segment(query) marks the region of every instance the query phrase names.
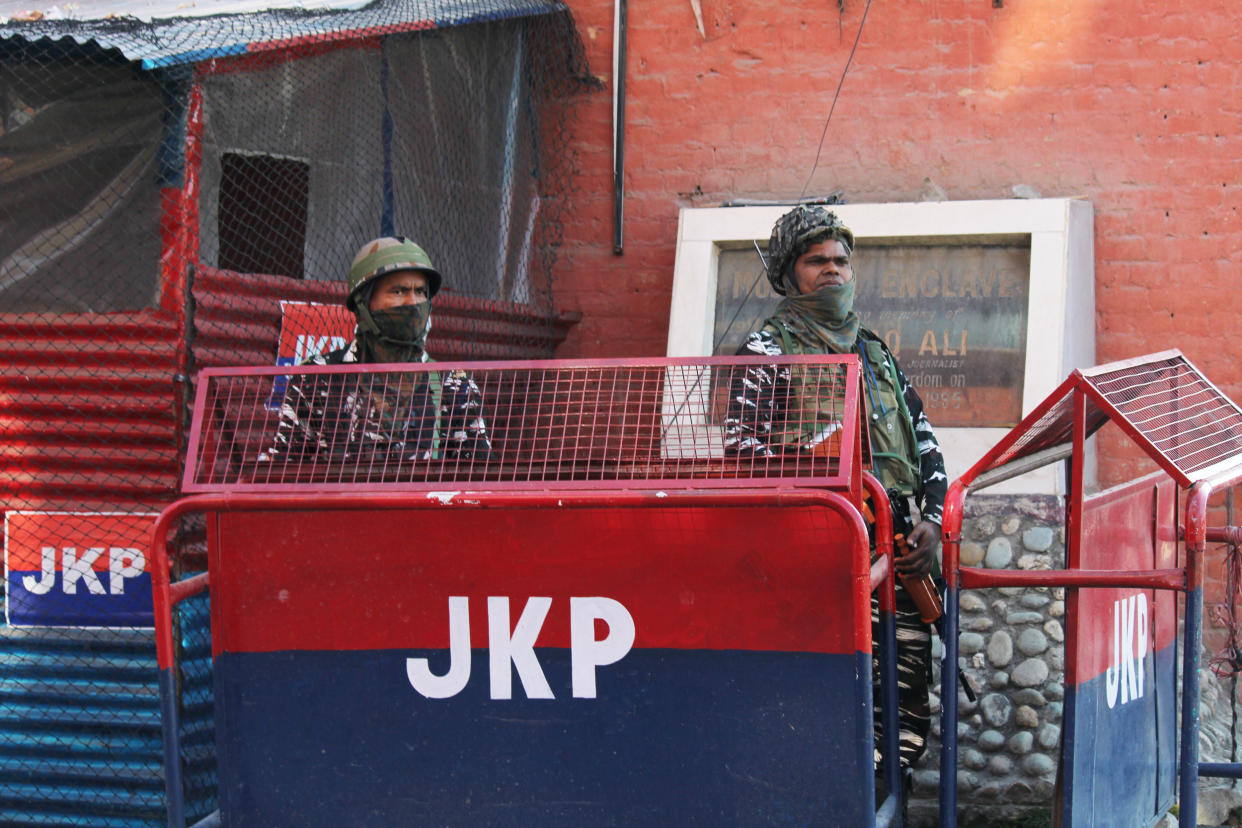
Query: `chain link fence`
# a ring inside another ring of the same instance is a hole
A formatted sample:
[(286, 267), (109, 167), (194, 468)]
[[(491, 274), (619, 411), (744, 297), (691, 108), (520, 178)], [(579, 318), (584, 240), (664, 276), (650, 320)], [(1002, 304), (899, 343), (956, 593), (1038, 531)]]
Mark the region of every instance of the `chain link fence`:
[[(361, 7), (189, 17), (173, 3), (141, 4), (153, 20), (138, 20), (117, 3), (93, 20), (50, 19), (35, 12), (0, 21), (0, 507), (4, 514), (5, 622), (0, 632), (0, 823), (78, 826), (165, 824), (159, 700), (146, 554), (155, 514), (178, 495), (195, 373), (206, 366), (291, 364), (350, 338), (353, 324), (341, 307), (348, 264), (364, 241), (383, 235), (405, 235), (425, 247), (445, 281), (434, 303), (428, 351), (439, 360), (548, 357), (575, 320), (554, 307), (551, 277), (574, 169), (568, 138), (576, 93), (589, 81), (573, 19), (563, 4), (541, 0), (378, 2)], [(188, 818), (199, 819), (216, 807), (207, 603), (199, 597), (178, 608), (178, 693)], [(203, 568), (206, 523), (185, 523), (172, 541), (181, 572)]]

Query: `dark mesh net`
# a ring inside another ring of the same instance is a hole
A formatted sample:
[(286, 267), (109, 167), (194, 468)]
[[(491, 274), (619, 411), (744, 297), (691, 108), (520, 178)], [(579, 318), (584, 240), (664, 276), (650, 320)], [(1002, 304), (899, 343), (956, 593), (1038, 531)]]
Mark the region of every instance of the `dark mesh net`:
[[(550, 278), (573, 171), (568, 139), (574, 97), (586, 73), (573, 19), (563, 5), (545, 0), (381, 2), (342, 11), (289, 11), (188, 18), (172, 2), (154, 23), (127, 17), (118, 3), (86, 20), (0, 19), (0, 508), (5, 515), (5, 620), (0, 643), (0, 823), (153, 826), (166, 821), (147, 556), (152, 516), (177, 496), (196, 371), (205, 366), (289, 364), (347, 341), (353, 328), (341, 308), (347, 267), (364, 241), (383, 235), (404, 235), (424, 247), (445, 281), (435, 301), (427, 350), (439, 360), (549, 357), (575, 319), (554, 307)], [(177, 703), (181, 714), (184, 788), (190, 818), (214, 808), (209, 639), (205, 601), (178, 608)], [(201, 568), (207, 535), (202, 521), (185, 525), (170, 541), (181, 573)]]

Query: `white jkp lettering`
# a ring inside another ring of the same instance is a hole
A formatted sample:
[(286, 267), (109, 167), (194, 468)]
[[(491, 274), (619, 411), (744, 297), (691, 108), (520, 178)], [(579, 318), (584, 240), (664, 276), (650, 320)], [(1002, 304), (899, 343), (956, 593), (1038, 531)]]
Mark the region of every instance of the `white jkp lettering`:
[(1111, 665), (1106, 669), (1106, 691), (1108, 708), (1113, 708), (1118, 702), (1119, 690), (1121, 704), (1141, 698), (1144, 693), (1144, 662), (1148, 646), (1148, 610), (1147, 597), (1143, 592), (1114, 602), (1114, 616)]
[[(76, 547), (63, 547), (61, 551), (63, 572), (62, 591), (66, 594), (75, 594), (80, 580), (91, 594), (105, 594), (105, 590), (92, 565), (105, 551), (105, 547), (87, 548), (79, 558)], [(107, 594), (124, 596), (126, 579), (140, 576), (145, 570), (145, 557), (142, 551), (136, 548), (108, 547), (109, 559), (109, 580)], [(23, 587), (32, 594), (43, 595), (51, 591), (55, 584), (55, 564), (56, 548), (44, 545), (41, 557), (41, 577), (37, 580), (31, 575), (23, 576)]]
[[(512, 671), (516, 670), (526, 696), (533, 699), (555, 698), (533, 649), (552, 603), (549, 597), (529, 597), (515, 627), (511, 625), (509, 598), (492, 596), (488, 600), (490, 698), (495, 699), (512, 699)], [(596, 698), (596, 668), (616, 663), (630, 651), (635, 637), (635, 623), (627, 609), (618, 601), (604, 597), (570, 597), (570, 639), (572, 693), (575, 698)], [(406, 663), (407, 678), (414, 689), (427, 698), (448, 698), (461, 692), (469, 681), (471, 666), (468, 596), (453, 596), (448, 598), (450, 666), (444, 676), (432, 674), (426, 658), (407, 658)], [(595, 638), (595, 620), (604, 620), (609, 632), (601, 641)]]

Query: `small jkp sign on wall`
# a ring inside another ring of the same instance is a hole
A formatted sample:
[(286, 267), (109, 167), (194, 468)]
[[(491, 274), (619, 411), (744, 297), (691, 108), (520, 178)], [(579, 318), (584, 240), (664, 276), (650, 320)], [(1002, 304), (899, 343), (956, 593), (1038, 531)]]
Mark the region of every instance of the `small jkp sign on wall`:
[(8, 512), (5, 519), (5, 558), (7, 583), (6, 622), (11, 626), (108, 627), (153, 627), (152, 589), (146, 553), (157, 514), (146, 513), (18, 512)]
[[(280, 366), (295, 366), (301, 364), (314, 355), (325, 354), (344, 347), (353, 336), (356, 320), (352, 313), (342, 305), (331, 305), (308, 302), (281, 301), (281, 328), (278, 344), (276, 364)], [(277, 376), (273, 384), (273, 392), (269, 399), (268, 407), (274, 410), (279, 408), (287, 386), (287, 376)]]

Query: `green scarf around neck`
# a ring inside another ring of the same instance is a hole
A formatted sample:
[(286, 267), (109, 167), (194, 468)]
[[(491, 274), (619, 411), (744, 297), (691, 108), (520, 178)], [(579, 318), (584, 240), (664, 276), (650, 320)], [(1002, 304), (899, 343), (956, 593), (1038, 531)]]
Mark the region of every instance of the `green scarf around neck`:
[(861, 321), (853, 309), (856, 279), (841, 285), (823, 287), (809, 294), (789, 295), (781, 301), (769, 322), (779, 324), (800, 341), (805, 353), (849, 353), (854, 349)]

